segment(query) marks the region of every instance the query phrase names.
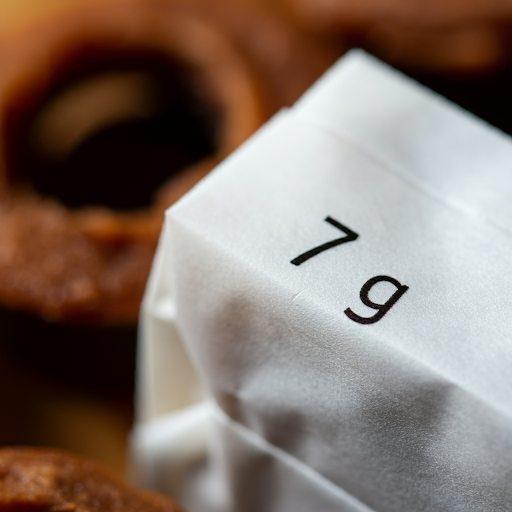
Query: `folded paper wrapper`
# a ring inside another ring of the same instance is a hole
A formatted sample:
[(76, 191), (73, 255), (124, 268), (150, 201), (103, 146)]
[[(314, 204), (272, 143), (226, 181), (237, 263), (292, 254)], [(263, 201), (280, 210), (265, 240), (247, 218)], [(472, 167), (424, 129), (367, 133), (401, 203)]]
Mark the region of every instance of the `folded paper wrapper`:
[[(143, 307), (138, 388), (139, 421), (132, 438), (134, 469), (139, 483), (180, 498), (191, 512), (324, 512), (509, 511), (512, 503), (512, 180), (512, 142), (505, 135), (362, 52), (354, 51), (343, 58), (291, 109), (283, 111), (168, 211)], [(290, 262), (310, 249), (347, 235), (325, 218), (330, 217), (359, 236), (321, 252), (299, 265)], [(387, 313), (374, 323), (355, 322), (344, 311), (368, 318), (379, 312), (379, 304), (388, 304)], [(375, 276), (388, 276), (388, 280), (370, 281)]]

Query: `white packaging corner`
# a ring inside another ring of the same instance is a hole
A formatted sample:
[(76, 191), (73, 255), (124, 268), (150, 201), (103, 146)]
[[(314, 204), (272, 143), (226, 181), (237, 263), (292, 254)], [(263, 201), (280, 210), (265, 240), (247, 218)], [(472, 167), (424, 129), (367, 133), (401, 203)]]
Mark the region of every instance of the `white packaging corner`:
[[(512, 411), (511, 288), (512, 144), (509, 138), (362, 52), (353, 52), (340, 61), (290, 111), (284, 111), (167, 212), (165, 226), (144, 307), (139, 404), (142, 419), (134, 434), (133, 449), (150, 487), (166, 490), (189, 506), (189, 512), (369, 512), (494, 512), (512, 510)], [(201, 382), (210, 403), (195, 406)], [(193, 407), (177, 414), (181, 406)]]

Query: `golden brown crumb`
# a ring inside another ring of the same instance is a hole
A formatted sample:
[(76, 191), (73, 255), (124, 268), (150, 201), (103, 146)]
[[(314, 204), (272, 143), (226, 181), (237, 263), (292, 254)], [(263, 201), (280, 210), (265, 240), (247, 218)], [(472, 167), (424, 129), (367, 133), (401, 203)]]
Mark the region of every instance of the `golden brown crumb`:
[(139, 490), (129, 486), (100, 464), (65, 452), (51, 449), (23, 448), (8, 448), (0, 450), (0, 512), (148, 512), (183, 512), (179, 506), (164, 496)]

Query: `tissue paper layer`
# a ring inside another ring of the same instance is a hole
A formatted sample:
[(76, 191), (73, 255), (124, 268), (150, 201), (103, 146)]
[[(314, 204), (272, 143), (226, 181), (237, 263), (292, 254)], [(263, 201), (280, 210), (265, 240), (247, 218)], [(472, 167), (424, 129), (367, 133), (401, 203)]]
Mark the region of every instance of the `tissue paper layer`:
[[(358, 51), (337, 64), (294, 108), (279, 115), (168, 212), (158, 258), (144, 309), (149, 313), (164, 301), (172, 302), (175, 313), (168, 323), (174, 323), (208, 392), (220, 410), (212, 416), (218, 432), (211, 439), (211, 473), (222, 488), (223, 501), (205, 499), (204, 510), (303, 512), (321, 510), (397, 512), (428, 511), (507, 511), (512, 503), (512, 354), (511, 347), (512, 271), (509, 261), (512, 250), (512, 144), (508, 138)], [(145, 350), (165, 341), (145, 338)], [(146, 381), (151, 381), (150, 366), (146, 363)], [(151, 396), (147, 385), (141, 399)]]

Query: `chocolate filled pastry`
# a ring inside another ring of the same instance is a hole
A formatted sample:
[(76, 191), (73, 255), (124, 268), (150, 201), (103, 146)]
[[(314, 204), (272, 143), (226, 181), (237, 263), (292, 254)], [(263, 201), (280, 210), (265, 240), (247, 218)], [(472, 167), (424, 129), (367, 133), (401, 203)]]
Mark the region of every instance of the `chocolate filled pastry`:
[(127, 485), (107, 469), (98, 463), (56, 450), (24, 448), (0, 449), (0, 512), (46, 512), (50, 511), (115, 512), (183, 512), (179, 506), (168, 498), (157, 494), (138, 490)]
[[(165, 210), (250, 135), (280, 107), (292, 103), (336, 58), (330, 47), (301, 32), (269, 10), (221, 2), (176, 2), (161, 0), (104, 0), (65, 4), (47, 14), (41, 13), (0, 37), (0, 302), (9, 313), (2, 312), (3, 331), (11, 333), (26, 357), (52, 365), (54, 373), (65, 372), (72, 378), (78, 377), (80, 369), (67, 361), (66, 352), (75, 351), (81, 337), (89, 346), (90, 361), (84, 365), (84, 379), (100, 378), (88, 365), (102, 365), (108, 377), (121, 366), (117, 347), (110, 356), (108, 346), (133, 344), (139, 308)], [(81, 351), (73, 357), (83, 362), (88, 356)], [(40, 341), (45, 338), (55, 345), (51, 350)], [(132, 379), (132, 366), (125, 373)]]

